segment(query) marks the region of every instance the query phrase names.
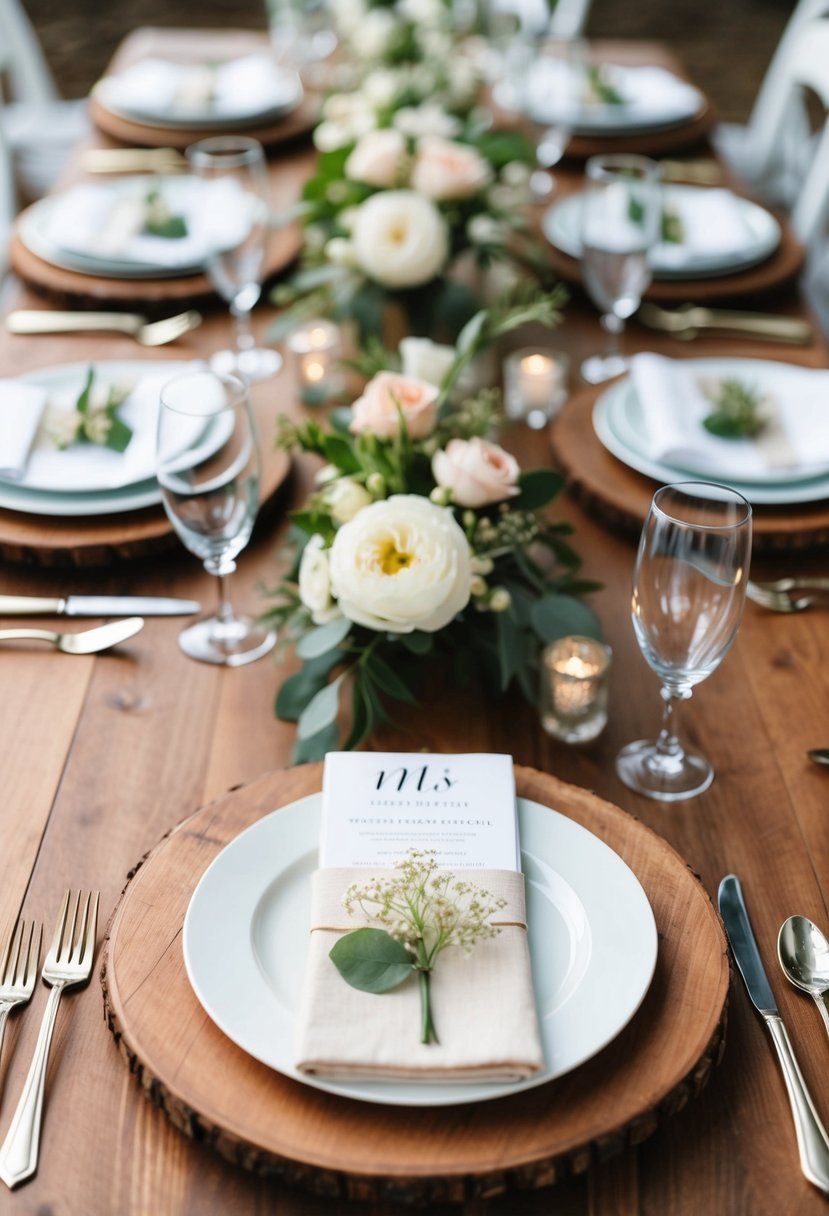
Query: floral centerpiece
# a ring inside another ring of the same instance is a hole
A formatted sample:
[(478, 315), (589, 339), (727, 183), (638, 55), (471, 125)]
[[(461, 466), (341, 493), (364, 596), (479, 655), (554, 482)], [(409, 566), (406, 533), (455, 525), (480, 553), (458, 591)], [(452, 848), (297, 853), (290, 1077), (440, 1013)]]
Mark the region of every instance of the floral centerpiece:
[(297, 762), (317, 759), (337, 746), (339, 702), (347, 683), (351, 686), (351, 729), (341, 746), (353, 749), (389, 718), (388, 702), (416, 703), (424, 657), (442, 655), (457, 684), (482, 676), (500, 693), (514, 684), (534, 703), (540, 644), (570, 633), (597, 634), (595, 614), (576, 596), (596, 586), (577, 579), (579, 559), (565, 539), (570, 525), (550, 521), (544, 510), (562, 488), (562, 476), (551, 470), (522, 470), (513, 456), (489, 438), (497, 419), (497, 393), (490, 389), (468, 398), (458, 387), (469, 361), (484, 347), (527, 322), (555, 325), (561, 294), (539, 294), (523, 286), (499, 306), (478, 313), (463, 329), (453, 350), (422, 340), (404, 342), (404, 362), (421, 368), (421, 376), (410, 374), (377, 348), (363, 366), (375, 372), (351, 409), (332, 414), (332, 426), (281, 421), (280, 444), (320, 455), (326, 463), (318, 475), (318, 489), (293, 520), (290, 566), (268, 615), (281, 628), (282, 645), (294, 645), (303, 666), (279, 688), (277, 716), (298, 723)]

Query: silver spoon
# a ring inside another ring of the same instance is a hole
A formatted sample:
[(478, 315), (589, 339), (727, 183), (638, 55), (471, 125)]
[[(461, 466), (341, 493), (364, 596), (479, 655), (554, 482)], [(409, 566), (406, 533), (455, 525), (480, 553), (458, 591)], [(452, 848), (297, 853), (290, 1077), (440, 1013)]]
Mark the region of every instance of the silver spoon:
[(95, 653), (113, 646), (136, 634), (145, 625), (142, 617), (131, 617), (123, 620), (115, 621), (86, 630), (67, 633), (36, 629), (24, 628), (0, 630), (0, 641), (11, 640), (33, 640), (46, 641), (65, 653), (78, 655)]
[(795, 915), (788, 918), (781, 927), (778, 937), (778, 957), (783, 971), (793, 985), (812, 996), (819, 1010), (829, 1034), (829, 1013), (824, 996), (829, 990), (829, 941), (818, 927), (806, 917)]
[(825, 765), (829, 766), (829, 748), (814, 748), (807, 751), (807, 756), (814, 762), (821, 765)]

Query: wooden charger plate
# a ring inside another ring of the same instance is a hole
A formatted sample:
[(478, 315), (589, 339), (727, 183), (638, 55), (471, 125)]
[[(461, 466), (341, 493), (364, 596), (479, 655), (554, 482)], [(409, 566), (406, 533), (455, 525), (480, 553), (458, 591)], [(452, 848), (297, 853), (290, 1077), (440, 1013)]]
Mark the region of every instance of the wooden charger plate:
[(201, 1007), (187, 981), (180, 935), (191, 895), (208, 865), (236, 836), (265, 815), (321, 788), (321, 764), (273, 772), (193, 814), (157, 845), (132, 874), (108, 929), (102, 978), (107, 1023), (122, 1054), (151, 1100), (189, 1137), (206, 1142), (232, 1162), (259, 1173), (278, 1175), (330, 1197), (442, 1202), (550, 1184), (569, 1173), (584, 1171), (594, 1160), (638, 1143), (703, 1087), (723, 1051), (729, 968), (723, 933), (709, 897), (684, 862), (664, 840), (619, 809), (588, 792), (531, 769), (516, 768), (518, 795), (559, 810), (606, 842), (634, 870), (651, 903), (659, 936), (659, 955), (652, 985), (638, 1013), (612, 1044), (575, 1071), (547, 1084), (504, 1099), (451, 1107), (391, 1107), (350, 1100), (299, 1084), (253, 1059), (222, 1034)]
[[(550, 433), (554, 461), (567, 477), (569, 490), (590, 512), (611, 526), (637, 535), (648, 513), (654, 491), (661, 484), (630, 468), (614, 456), (603, 446), (594, 430), (592, 418), (595, 401), (608, 385), (600, 385), (584, 389), (572, 397), (554, 421)], [(753, 552), (762, 553), (810, 548), (829, 543), (829, 501), (782, 506), (752, 506)], [(693, 476), (677, 474), (676, 480), (693, 480)]]

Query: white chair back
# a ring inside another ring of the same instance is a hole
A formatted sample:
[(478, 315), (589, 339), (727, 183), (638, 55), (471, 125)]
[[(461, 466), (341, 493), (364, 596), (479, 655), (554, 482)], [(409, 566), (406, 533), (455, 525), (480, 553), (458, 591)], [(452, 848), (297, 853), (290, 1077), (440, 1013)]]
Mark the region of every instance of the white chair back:
[(0, 0), (0, 65), (10, 76), (12, 84), (12, 99), (28, 103), (45, 103), (55, 101), (59, 96), (46, 60), (20, 0)]
[(558, 0), (550, 18), (549, 32), (552, 36), (562, 38), (573, 38), (580, 37), (584, 32), (590, 10), (591, 0)]
[(811, 89), (819, 99), (825, 111), (822, 129), (811, 150), (810, 164), (803, 178), (790, 214), (790, 222), (796, 236), (805, 247), (810, 248), (823, 238), (829, 211), (829, 18), (805, 23), (799, 31), (790, 51), (791, 85), (792, 90)]

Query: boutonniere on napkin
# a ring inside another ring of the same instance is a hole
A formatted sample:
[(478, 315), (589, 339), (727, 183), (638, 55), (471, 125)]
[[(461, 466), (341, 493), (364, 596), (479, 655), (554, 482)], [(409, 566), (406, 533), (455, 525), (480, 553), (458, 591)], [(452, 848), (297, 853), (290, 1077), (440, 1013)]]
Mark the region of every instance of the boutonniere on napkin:
[(432, 1016), (429, 978), (440, 954), (449, 946), (459, 946), (468, 954), (478, 942), (499, 935), (500, 929), (491, 923), (491, 917), (504, 908), (507, 901), (470, 882), (456, 879), (453, 873), (439, 869), (435, 850), (410, 849), (405, 859), (396, 864), (399, 875), (390, 879), (373, 878), (363, 885), (351, 883), (342, 900), (349, 916), (359, 909), (368, 918), (385, 927), (363, 927), (338, 939), (329, 956), (346, 982), (360, 991), (379, 994), (391, 991), (417, 974), (421, 1011), (421, 1043), (439, 1042)]
[(180, 239), (188, 236), (188, 226), (184, 215), (173, 213), (168, 203), (157, 190), (150, 190), (144, 200), (144, 221), (142, 230), (143, 234), (161, 237), (167, 239)]
[(704, 394), (716, 408), (703, 419), (703, 425), (710, 433), (725, 439), (757, 438), (766, 428), (770, 418), (760, 410), (765, 398), (763, 393), (755, 387), (735, 378), (716, 380), (700, 378), (699, 385)]
[(615, 86), (612, 79), (612, 70), (606, 65), (594, 65), (587, 66), (584, 96), (585, 102), (589, 104), (623, 105), (626, 103), (626, 99)]
[(43, 424), (44, 433), (56, 449), (63, 450), (77, 442), (90, 442), (123, 454), (133, 437), (133, 429), (118, 416), (117, 411), (134, 389), (134, 384), (95, 384), (95, 369), (90, 366), (83, 388), (72, 409), (47, 408)]

